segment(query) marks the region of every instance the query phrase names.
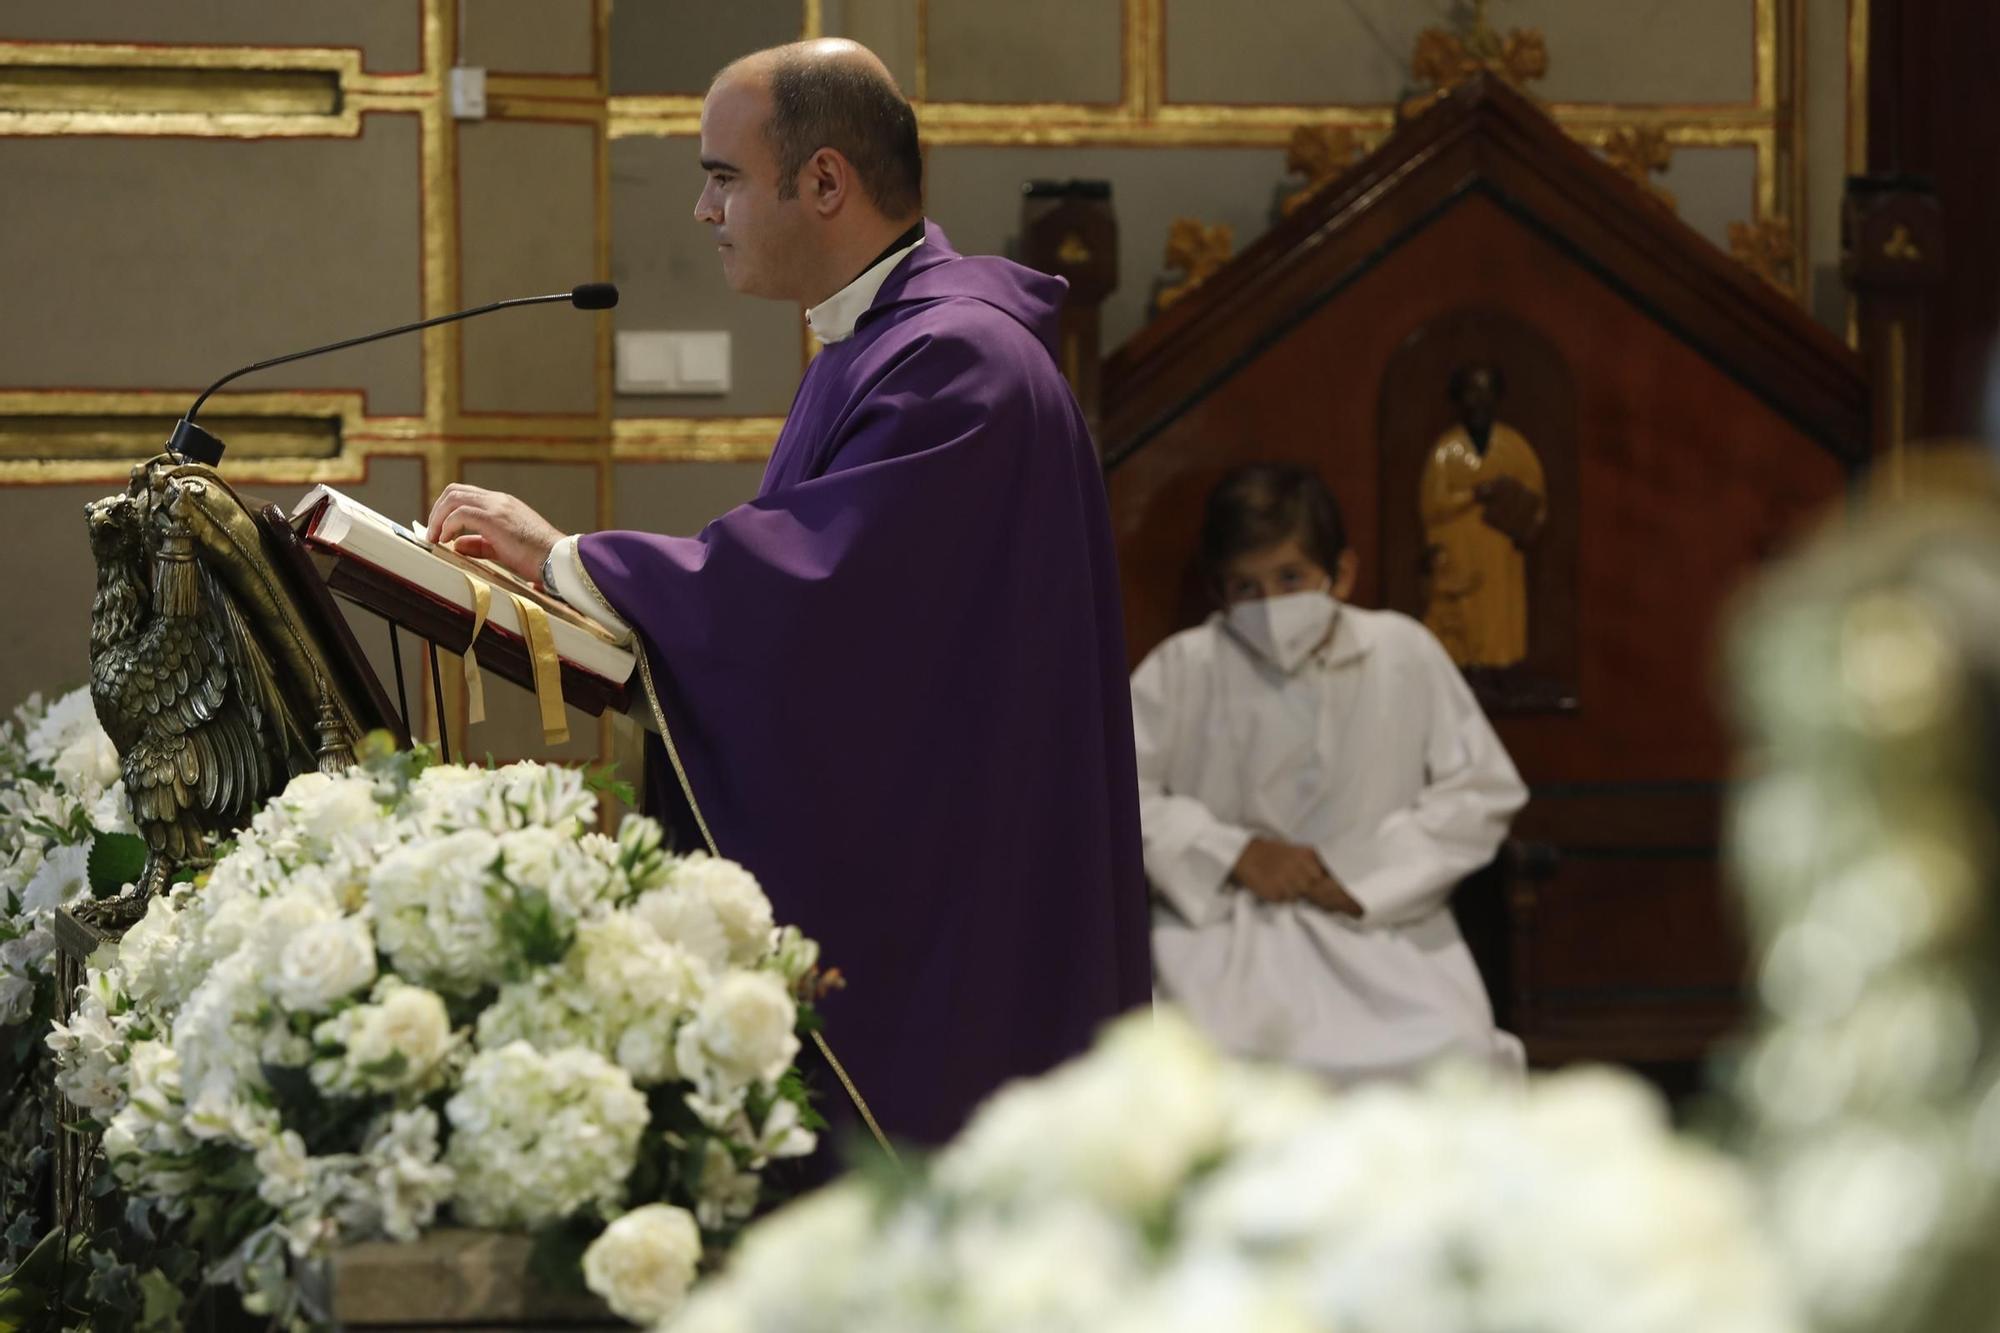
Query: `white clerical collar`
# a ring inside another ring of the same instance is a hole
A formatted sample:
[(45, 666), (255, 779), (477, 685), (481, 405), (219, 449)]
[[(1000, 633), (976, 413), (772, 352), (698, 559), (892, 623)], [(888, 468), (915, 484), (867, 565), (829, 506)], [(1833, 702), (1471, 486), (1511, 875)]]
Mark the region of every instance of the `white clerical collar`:
[(924, 241), (920, 235), (917, 240), (888, 254), (831, 297), (807, 311), (806, 322), (823, 345), (837, 343), (851, 336), (860, 318), (872, 305), (880, 289), (898, 263)]

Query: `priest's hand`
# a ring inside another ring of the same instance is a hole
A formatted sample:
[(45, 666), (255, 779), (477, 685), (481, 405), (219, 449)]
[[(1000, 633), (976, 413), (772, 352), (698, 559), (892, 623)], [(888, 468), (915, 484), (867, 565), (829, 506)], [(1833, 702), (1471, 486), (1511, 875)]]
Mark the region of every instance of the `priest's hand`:
[(1546, 513), (1542, 497), (1529, 487), (1511, 477), (1501, 476), (1476, 484), (1473, 495), (1481, 507), (1483, 519), (1488, 525), (1506, 536), (1518, 547), (1527, 547), (1539, 533)]
[(427, 537), (434, 542), (455, 542), (454, 549), (463, 555), (490, 560), (528, 581), (537, 582), (544, 559), (563, 535), (530, 507), (511, 495), (459, 483), (448, 486), (437, 499), (428, 521)]
[(1310, 899), (1323, 883), (1331, 883), (1331, 877), (1312, 848), (1264, 838), (1252, 838), (1230, 873), (1232, 879), (1261, 900), (1272, 903), (1283, 903)]

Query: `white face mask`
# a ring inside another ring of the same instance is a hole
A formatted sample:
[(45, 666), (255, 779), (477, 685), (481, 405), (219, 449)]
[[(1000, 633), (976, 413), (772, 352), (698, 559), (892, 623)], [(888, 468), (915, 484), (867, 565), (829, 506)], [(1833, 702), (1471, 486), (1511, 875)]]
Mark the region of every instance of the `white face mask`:
[(1241, 602), (1226, 611), (1226, 624), (1243, 644), (1288, 675), (1295, 672), (1326, 639), (1340, 604), (1324, 588)]

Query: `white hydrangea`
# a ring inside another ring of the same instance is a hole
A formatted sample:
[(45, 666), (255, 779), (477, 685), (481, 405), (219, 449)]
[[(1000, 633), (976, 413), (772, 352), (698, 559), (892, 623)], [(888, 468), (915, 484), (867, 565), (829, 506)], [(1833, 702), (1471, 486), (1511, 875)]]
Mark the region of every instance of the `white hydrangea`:
[[(119, 1181), (172, 1214), (260, 1202), (269, 1215), (210, 1275), (243, 1291), (246, 1307), (280, 1316), (298, 1309), (295, 1273), (339, 1244), (379, 1237), (411, 1239), (444, 1217), (459, 1225), (531, 1228), (585, 1213), (617, 1218), (641, 1154), (695, 1154), (700, 1170), (642, 1177), (718, 1231), (732, 1231), (755, 1209), (765, 1165), (814, 1147), (798, 1104), (777, 1092), (797, 1048), (791, 986), (817, 952), (811, 940), (777, 928), (755, 879), (726, 861), (671, 856), (655, 821), (631, 818), (613, 839), (593, 830), (597, 805), (580, 772), (528, 763), (490, 771), (395, 760), (337, 775), (303, 774), (260, 811), (212, 870), (159, 896), (113, 950), (93, 961), (75, 1015), (50, 1036), (64, 1095), (105, 1125), (102, 1145)], [(1, 1017), (33, 1003), (38, 990), (13, 982), (50, 949), (46, 922), (19, 915), (24, 898), (43, 914), (80, 891), (85, 852), (39, 836), (0, 846), (0, 906), (18, 926), (0, 954)], [(687, 1273), (631, 1268), (632, 1257), (660, 1244), (631, 1222), (598, 1252), (598, 1282), (615, 1282), (632, 1310), (677, 1302), (701, 1255), (698, 1226), (677, 1249)], [(82, 806), (60, 790), (0, 781), (0, 828), (82, 828)], [(697, 1131), (676, 1111), (672, 1137), (653, 1127), (645, 1087), (667, 1087), (708, 1119)], [(55, 754), (74, 748), (88, 713), (73, 705), (40, 733)], [(0, 777), (24, 765), (7, 729), (0, 725)]]
[(454, 1204), (461, 1219), (474, 1226), (532, 1228), (590, 1208), (609, 1215), (619, 1208), (649, 1118), (646, 1102), (624, 1070), (593, 1052), (567, 1048), (544, 1056), (523, 1041), (476, 1055), (467, 1065), (459, 1091), (447, 1102), (446, 1113), (453, 1130), (445, 1160), (458, 1176)]
[(500, 923), (489, 894), (488, 872), (500, 855), (498, 839), (484, 830), (469, 829), (395, 848), (378, 863), (369, 877), (368, 900), (381, 950), (404, 978), (449, 994), (467, 994), (503, 978), (508, 960)]
[(612, 1222), (584, 1253), (583, 1272), (588, 1287), (605, 1299), (615, 1313), (632, 1322), (648, 1324), (666, 1320), (680, 1308), (695, 1277), (702, 1245), (695, 1219), (685, 1209), (656, 1203), (630, 1211)]

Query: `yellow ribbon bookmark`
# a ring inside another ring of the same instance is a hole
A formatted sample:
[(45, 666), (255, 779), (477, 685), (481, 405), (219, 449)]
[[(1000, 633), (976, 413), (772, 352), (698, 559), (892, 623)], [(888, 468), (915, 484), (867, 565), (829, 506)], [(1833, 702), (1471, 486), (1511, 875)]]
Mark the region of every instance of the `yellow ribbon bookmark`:
[(547, 613), (542, 607), (516, 593), (509, 591), (523, 629), (523, 637), (529, 649), (535, 688), (546, 745), (553, 746), (566, 743), (570, 737), (561, 686), (560, 665)]
[(468, 704), (468, 724), (484, 722), (485, 717), (483, 680), (476, 657), (477, 640), (487, 622), (491, 601), (491, 586), (467, 572), (466, 577), (472, 594), (474, 617), (470, 640), (462, 659), (462, 665)]

